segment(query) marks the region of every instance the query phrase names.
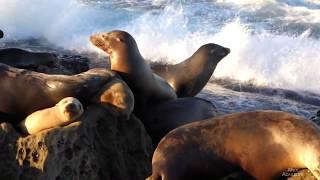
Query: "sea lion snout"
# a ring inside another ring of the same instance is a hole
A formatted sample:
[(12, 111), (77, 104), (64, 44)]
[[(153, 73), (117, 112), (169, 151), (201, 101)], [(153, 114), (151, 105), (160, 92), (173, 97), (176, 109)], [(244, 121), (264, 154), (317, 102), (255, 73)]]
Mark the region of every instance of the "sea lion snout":
[(225, 48), (226, 54), (227, 55), (232, 51), (228, 48)]
[(74, 112), (78, 111), (79, 107), (74, 103), (69, 103), (71, 104), (67, 104), (65, 108), (67, 110), (65, 111)]
[(221, 57), (222, 58), (228, 55), (231, 51), (229, 48), (223, 47), (222, 46), (222, 50), (217, 51), (217, 55)]

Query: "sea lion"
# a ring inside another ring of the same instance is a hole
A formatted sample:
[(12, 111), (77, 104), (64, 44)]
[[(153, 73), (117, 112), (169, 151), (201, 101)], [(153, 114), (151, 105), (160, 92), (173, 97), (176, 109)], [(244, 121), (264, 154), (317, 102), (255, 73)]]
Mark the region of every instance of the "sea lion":
[(134, 96), (132, 92), (128, 86), (121, 80), (119, 79), (115, 79), (104, 85), (93, 99), (94, 101), (99, 102), (109, 102), (109, 107), (113, 110), (110, 112), (117, 112), (117, 114), (127, 116), (126, 120), (127, 118), (128, 120), (129, 116), (133, 110), (134, 106)]
[(114, 31), (110, 32), (101, 33), (90, 36), (90, 40), (92, 44), (99, 48), (108, 54), (110, 58), (111, 66), (111, 70), (112, 70), (120, 74), (120, 75), (128, 85), (131, 89), (135, 97), (135, 105), (134, 112), (139, 118), (145, 112), (147, 108), (155, 104), (166, 101), (176, 99), (177, 97), (175, 93), (168, 83), (158, 76), (154, 75), (150, 67), (146, 62), (140, 53), (136, 42), (134, 38), (128, 33), (124, 31)]
[(14, 48), (6, 48), (4, 49), (0, 49), (0, 63), (2, 63), (15, 67), (20, 68), (24, 68), (26, 69), (39, 66), (39, 65), (43, 65), (52, 66), (58, 59), (55, 54), (51, 53), (43, 52), (30, 52), (22, 49)]
[(4, 37), (4, 34), (2, 30), (0, 30), (0, 39)]
[(151, 179), (156, 180), (162, 179), (166, 180), (211, 179), (218, 179), (224, 176), (240, 169), (257, 179), (273, 179), (283, 175), (282, 172), (286, 171), (291, 168), (308, 168), (318, 180), (320, 177), (320, 130), (317, 125), (298, 116), (289, 113), (277, 111), (258, 111), (252, 112), (236, 113), (191, 123), (176, 129), (167, 134), (160, 142), (154, 153), (152, 163), (152, 174)]
[(35, 112), (29, 115), (25, 120), (21, 122), (18, 126), (23, 133), (26, 134), (34, 134), (38, 132), (43, 130), (60, 126), (64, 126), (69, 124), (77, 120), (83, 113), (83, 106), (79, 100), (73, 97), (67, 97), (59, 101), (55, 106), (41, 110)]
[(151, 138), (153, 143), (154, 147), (156, 147), (160, 140), (170, 131), (180, 126), (193, 122), (205, 119), (216, 116), (217, 112), (215, 106), (210, 102), (206, 100), (200, 98), (194, 97), (188, 97), (184, 98), (179, 98), (175, 100), (168, 101), (161, 103), (150, 109), (146, 113), (145, 117), (142, 118), (147, 131)]
[[(0, 63), (0, 112), (5, 113), (28, 115), (38, 110), (54, 106), (57, 103), (62, 99), (66, 97), (74, 97), (78, 99), (83, 103), (99, 103), (106, 106), (112, 105), (121, 109), (127, 106), (126, 112), (129, 112), (133, 105), (133, 96), (129, 88), (123, 93), (129, 93), (122, 96), (111, 96), (111, 98), (96, 98), (104, 95), (105, 92), (101, 90), (104, 86), (117, 77), (117, 74), (104, 68), (99, 68), (91, 69), (83, 73), (70, 76), (64, 75), (50, 75), (12, 67), (4, 64)], [(126, 106), (124, 106), (119, 102), (131, 102)], [(116, 82), (126, 86), (124, 82), (120, 80)], [(111, 90), (103, 88), (109, 92)], [(113, 89), (117, 92), (117, 87)], [(108, 84), (109, 88), (112, 84)], [(118, 107), (119, 103), (122, 105)]]
[(221, 46), (216, 44), (210, 43), (211, 44), (206, 44), (200, 47), (192, 56), (185, 60), (177, 64), (173, 65), (156, 65), (152, 67), (153, 72), (161, 77), (167, 81), (175, 91), (178, 97), (192, 97), (199, 93), (206, 84), (212, 75), (218, 63), (226, 56), (230, 53), (230, 49)]

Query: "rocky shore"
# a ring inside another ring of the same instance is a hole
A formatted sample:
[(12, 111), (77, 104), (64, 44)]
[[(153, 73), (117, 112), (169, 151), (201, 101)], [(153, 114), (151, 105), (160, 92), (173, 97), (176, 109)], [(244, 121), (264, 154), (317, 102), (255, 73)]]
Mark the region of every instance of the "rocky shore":
[[(22, 136), (10, 123), (0, 123), (0, 179), (9, 179), (13, 180), (24, 179), (54, 180), (65, 179), (85, 179), (96, 180), (100, 179), (121, 180), (138, 180), (146, 179), (151, 173), (151, 160), (153, 152), (152, 142), (141, 121), (132, 114), (128, 120), (120, 115), (116, 111), (108, 110), (99, 105), (92, 105), (87, 107), (84, 114), (79, 121), (64, 127), (60, 127), (47, 130), (38, 133), (34, 135)], [(64, 55), (58, 55), (58, 62), (49, 67), (30, 67), (30, 69), (41, 72), (52, 74), (74, 74), (89, 70), (89, 59), (80, 56)], [(309, 170), (295, 170), (295, 172), (289, 171), (285, 175), (291, 180), (310, 179), (316, 179)], [(223, 179), (238, 179), (249, 178), (241, 173), (233, 173)], [(320, 113), (310, 119), (319, 124)]]

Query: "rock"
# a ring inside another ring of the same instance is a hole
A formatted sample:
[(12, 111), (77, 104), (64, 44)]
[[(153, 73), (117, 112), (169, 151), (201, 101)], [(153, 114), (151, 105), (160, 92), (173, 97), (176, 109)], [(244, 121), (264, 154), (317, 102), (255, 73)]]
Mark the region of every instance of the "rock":
[(312, 173), (307, 169), (303, 169), (299, 170), (290, 177), (287, 178), (287, 180), (317, 180), (316, 177), (314, 177)]
[(78, 55), (61, 55), (63, 56), (58, 56), (59, 58), (59, 64), (66, 69), (75, 74), (76, 74), (89, 70), (89, 59)]
[(43, 131), (33, 135), (22, 137), (18, 134), (7, 123), (1, 125), (0, 132), (0, 143), (1, 147), (0, 160), (0, 179), (40, 179), (52, 180), (65, 179), (78, 179), (93, 180), (97, 179), (112, 180), (135, 180), (144, 179), (151, 174), (151, 161), (153, 149), (150, 138), (146, 132), (142, 123), (133, 115), (127, 120), (119, 118), (109, 112), (99, 105), (91, 105), (86, 110), (80, 121), (71, 124), (65, 127), (61, 127)]
[(0, 30), (0, 39), (4, 37), (4, 34), (2, 30)]
[(320, 125), (320, 110), (318, 111), (317, 111), (316, 115), (311, 117), (310, 120), (317, 124), (318, 125)]
[(45, 66), (47, 65), (40, 65), (29, 67), (25, 67), (25, 69), (27, 69), (38, 72), (50, 74), (58, 74), (71, 75), (80, 73), (89, 70), (90, 64), (90, 60), (87, 58), (77, 55), (68, 55), (54, 54), (57, 58), (55, 63), (51, 65)]
[(15, 142), (16, 142), (19, 136), (19, 135), (13, 128), (10, 123), (1, 123), (0, 126), (0, 175), (0, 179), (8, 179), (15, 180), (19, 179), (19, 176), (17, 176), (21, 171), (18, 166), (18, 162), (16, 161), (16, 157), (17, 151)]
[[(77, 55), (65, 55), (56, 53), (48, 52), (37, 53), (37, 51), (33, 52), (25, 49), (14, 48), (12, 49), (2, 49), (6, 57), (11, 53), (12, 57), (7, 57), (10, 59), (6, 59), (1, 63), (6, 63), (11, 66), (19, 68), (26, 69), (43, 73), (52, 74), (62, 74), (69, 75), (78, 74), (85, 71), (89, 70), (90, 66), (90, 61), (88, 58)], [(39, 59), (45, 58), (49, 61), (44, 61), (43, 63), (31, 61), (28, 60), (29, 56), (30, 55)], [(11, 63), (11, 60), (15, 60), (16, 56), (15, 55), (16, 51), (18, 51), (20, 56), (23, 54), (26, 57), (19, 57), (20, 58), (24, 58), (23, 61), (19, 60), (16, 62)]]

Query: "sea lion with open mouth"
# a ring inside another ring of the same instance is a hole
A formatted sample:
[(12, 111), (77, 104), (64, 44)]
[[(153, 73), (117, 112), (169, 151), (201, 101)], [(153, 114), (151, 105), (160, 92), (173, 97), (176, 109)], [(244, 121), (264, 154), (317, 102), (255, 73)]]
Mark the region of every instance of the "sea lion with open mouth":
[(172, 100), (177, 98), (176, 94), (169, 84), (164, 80), (158, 76), (153, 73), (150, 67), (144, 59), (140, 53), (136, 42), (134, 38), (128, 33), (124, 31), (111, 31), (113, 32), (108, 32), (96, 34), (91, 36), (90, 40), (94, 45), (102, 50), (108, 54), (110, 58), (111, 64), (111, 70), (117, 72), (130, 87), (134, 95), (136, 104), (135, 105), (134, 112), (139, 118), (151, 106), (155, 105), (162, 102)]

